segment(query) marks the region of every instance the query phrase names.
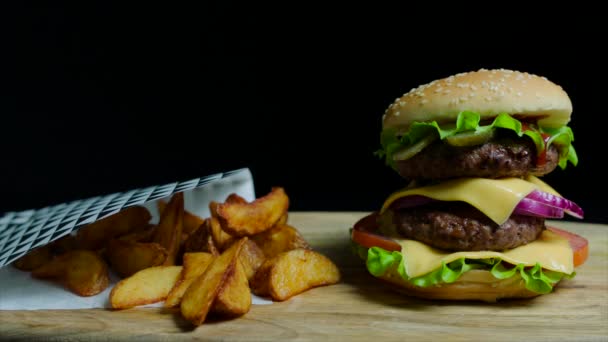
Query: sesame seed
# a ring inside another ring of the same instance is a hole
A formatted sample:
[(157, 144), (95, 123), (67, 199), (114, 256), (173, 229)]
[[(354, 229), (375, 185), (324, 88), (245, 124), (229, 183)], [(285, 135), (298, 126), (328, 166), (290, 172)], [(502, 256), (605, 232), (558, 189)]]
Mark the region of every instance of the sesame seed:
[(474, 91), (478, 89), (477, 88), (475, 85), (471, 84), (470, 87), (470, 89)]
[(486, 95), (485, 100), (489, 102), (490, 100), (491, 102), (492, 98), (491, 96), (487, 96)]
[(498, 72), (495, 70), (491, 70), (491, 74), (495, 74)]
[(450, 93), (452, 91), (448, 89), (447, 88), (444, 92), (445, 95), (446, 93), (446, 95)]
[(476, 93), (472, 92), (469, 94), (469, 98), (470, 96), (471, 98), (476, 96)]
[(465, 96), (461, 96), (459, 99), (460, 102), (464, 102), (468, 100), (469, 99)]
[(443, 89), (443, 88), (439, 86), (440, 87), (437, 87), (434, 91), (434, 93), (438, 93), (442, 91)]
[(404, 101), (399, 101), (399, 105), (402, 106), (403, 106), (407, 103)]
[(426, 99), (422, 99), (420, 103), (422, 105), (428, 102), (428, 100)]
[(517, 96), (520, 97), (523, 95), (522, 92), (517, 92)]
[(395, 113), (394, 111), (394, 116), (399, 116), (400, 114), (399, 110), (398, 112), (397, 110)]

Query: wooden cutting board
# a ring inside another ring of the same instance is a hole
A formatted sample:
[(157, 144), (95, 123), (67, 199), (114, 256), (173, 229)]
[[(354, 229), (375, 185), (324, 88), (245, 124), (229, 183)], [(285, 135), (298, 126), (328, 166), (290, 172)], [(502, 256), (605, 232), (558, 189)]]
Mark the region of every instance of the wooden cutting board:
[(325, 254), (337, 263), (343, 273), (343, 281), (338, 285), (314, 289), (285, 302), (255, 306), (243, 317), (233, 320), (208, 322), (195, 329), (173, 312), (158, 308), (136, 309), (114, 312), (102, 309), (86, 310), (8, 311), (0, 312), (0, 339), (21, 340), (68, 340), (72, 341), (125, 340), (169, 340), (174, 341), (190, 339), (213, 340), (317, 340), (321, 339), (366, 340), (377, 337), (386, 340), (497, 341), (608, 340), (608, 226), (554, 221), (552, 225), (573, 231), (590, 239), (590, 257), (586, 264), (577, 269), (577, 276), (572, 280), (563, 281), (553, 294), (529, 300), (511, 300), (491, 304), (479, 302), (443, 302), (414, 299), (393, 292), (385, 285), (368, 275), (360, 261), (350, 254), (348, 228), (365, 213), (290, 213), (289, 222), (299, 228), (315, 249)]

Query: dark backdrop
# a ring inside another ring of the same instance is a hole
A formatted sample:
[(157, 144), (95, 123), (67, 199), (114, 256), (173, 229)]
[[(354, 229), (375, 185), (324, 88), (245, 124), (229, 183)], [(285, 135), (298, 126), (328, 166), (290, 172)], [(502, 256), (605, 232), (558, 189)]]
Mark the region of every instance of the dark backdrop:
[(38, 6), (25, 5), (3, 11), (10, 23), (11, 44), (2, 52), (10, 61), (2, 65), (2, 166), (0, 212), (39, 207), (78, 198), (195, 177), (248, 166), (254, 174), (258, 195), (266, 192), (274, 185), (284, 186), (291, 198), (293, 210), (376, 210), (387, 194), (403, 184), (397, 175), (372, 154), (379, 146), (380, 116), (395, 97), (422, 83), (462, 71), (499, 67), (517, 69), (543, 75), (563, 86), (574, 102), (573, 127), (580, 165), (556, 171), (546, 178), (558, 191), (585, 207), (587, 221), (608, 222), (605, 175), (600, 165), (605, 153), (605, 110), (601, 104), (606, 96), (602, 25), (591, 9), (581, 18), (569, 8), (559, 15), (525, 8), (506, 8), (481, 14), (448, 8), (342, 7), (291, 8), (246, 6), (221, 1), (222, 5), (158, 5), (94, 4)]

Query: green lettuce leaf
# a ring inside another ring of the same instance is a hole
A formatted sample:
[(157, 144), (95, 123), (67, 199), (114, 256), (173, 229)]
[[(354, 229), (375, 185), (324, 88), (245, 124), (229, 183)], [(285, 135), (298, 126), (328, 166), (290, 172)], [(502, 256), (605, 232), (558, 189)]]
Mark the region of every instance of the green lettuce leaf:
[[(386, 129), (381, 132), (381, 149), (375, 154), (384, 159), (387, 165), (395, 168), (393, 157), (394, 153), (401, 149), (415, 144), (430, 134), (435, 134), (442, 140), (450, 136), (469, 131), (483, 132), (498, 128), (511, 130), (521, 137), (525, 135), (531, 138), (535, 145), (539, 154), (553, 144), (557, 145), (560, 154), (559, 159), (559, 166), (565, 170), (568, 161), (576, 166), (578, 162), (576, 152), (571, 144), (574, 138), (571, 128), (566, 126), (558, 128), (546, 128), (540, 127), (536, 129), (522, 130), (522, 123), (518, 120), (505, 113), (499, 115), (488, 125), (480, 125), (480, 115), (474, 112), (464, 111), (459, 113), (455, 125), (445, 125), (441, 127), (436, 121), (428, 122), (414, 122), (405, 134), (398, 138), (397, 129)], [(546, 142), (541, 134), (549, 134), (549, 138)]]
[(407, 274), (403, 254), (397, 251), (387, 251), (379, 247), (366, 248), (353, 242), (353, 252), (366, 262), (367, 269), (374, 276), (378, 277), (383, 275), (387, 272), (395, 271), (405, 280), (416, 286), (427, 287), (445, 283), (452, 283), (458, 280), (462, 274), (474, 269), (488, 270), (496, 279), (507, 279), (519, 274), (524, 281), (527, 289), (536, 293), (545, 294), (551, 292), (554, 284), (565, 278), (569, 279), (575, 276), (574, 272), (570, 275), (563, 273), (543, 269), (538, 263), (532, 268), (524, 266), (523, 264), (513, 265), (503, 262), (500, 258), (474, 259), (461, 258), (449, 263), (442, 263), (441, 267), (425, 275), (410, 278)]

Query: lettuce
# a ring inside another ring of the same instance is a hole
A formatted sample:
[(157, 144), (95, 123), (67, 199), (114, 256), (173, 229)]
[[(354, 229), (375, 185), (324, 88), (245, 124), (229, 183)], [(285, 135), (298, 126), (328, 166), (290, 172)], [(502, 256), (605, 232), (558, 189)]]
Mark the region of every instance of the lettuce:
[(474, 269), (488, 270), (496, 279), (507, 279), (519, 274), (525, 283), (526, 288), (531, 291), (542, 294), (551, 293), (554, 284), (565, 278), (569, 279), (575, 276), (574, 272), (570, 275), (563, 273), (543, 269), (538, 262), (533, 268), (527, 267), (522, 264), (505, 266), (506, 263), (499, 258), (483, 259), (468, 259), (464, 257), (449, 263), (443, 263), (441, 267), (427, 274), (421, 276), (410, 278), (407, 274), (403, 255), (397, 251), (387, 251), (378, 247), (366, 248), (353, 242), (353, 251), (366, 262), (367, 269), (373, 276), (378, 277), (383, 275), (387, 272), (394, 270), (405, 280), (416, 286), (427, 287), (445, 283), (452, 283), (458, 280), (462, 274)]
[[(398, 137), (397, 130), (392, 128), (383, 130), (381, 134), (381, 149), (375, 153), (380, 157), (384, 158), (387, 165), (395, 168), (393, 154), (399, 150), (414, 144), (431, 134), (436, 134), (441, 140), (462, 132), (470, 131), (483, 132), (498, 128), (507, 129), (513, 131), (520, 137), (526, 135), (533, 141), (539, 154), (554, 143), (559, 149), (559, 166), (565, 170), (568, 161), (575, 166), (579, 163), (576, 152), (571, 144), (574, 138), (571, 128), (566, 126), (558, 128), (542, 128), (522, 130), (522, 123), (518, 120), (505, 113), (498, 115), (490, 125), (480, 125), (480, 115), (474, 112), (464, 111), (458, 114), (455, 126), (449, 127), (441, 127), (436, 121), (428, 122), (414, 122), (403, 136)], [(549, 135), (549, 138), (545, 141), (543, 134)]]

